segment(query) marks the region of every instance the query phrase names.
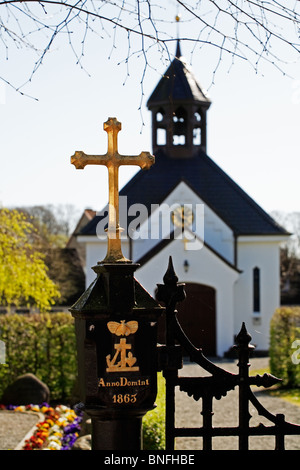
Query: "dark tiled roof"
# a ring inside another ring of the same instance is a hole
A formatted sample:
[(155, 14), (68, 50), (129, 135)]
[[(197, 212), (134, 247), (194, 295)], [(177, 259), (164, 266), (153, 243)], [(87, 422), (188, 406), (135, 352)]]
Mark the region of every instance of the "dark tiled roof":
[(147, 104), (148, 107), (154, 104), (161, 104), (165, 102), (196, 101), (210, 105), (210, 101), (200, 87), (193, 74), (186, 65), (183, 59), (179, 55), (180, 48), (177, 52), (178, 56), (174, 59), (149, 98)]
[[(252, 199), (215, 163), (206, 154), (201, 151), (194, 157), (188, 159), (170, 158), (165, 155), (162, 149), (156, 153), (155, 163), (150, 170), (141, 170), (120, 190), (120, 195), (127, 196), (127, 206), (137, 203), (145, 204), (150, 215), (151, 204), (161, 204), (169, 193), (175, 188), (180, 181), (185, 181), (199, 196), (233, 231), (237, 235), (282, 235), (288, 233), (281, 227)], [(81, 233), (87, 235), (95, 235), (97, 223), (101, 219), (97, 216), (88, 223)]]

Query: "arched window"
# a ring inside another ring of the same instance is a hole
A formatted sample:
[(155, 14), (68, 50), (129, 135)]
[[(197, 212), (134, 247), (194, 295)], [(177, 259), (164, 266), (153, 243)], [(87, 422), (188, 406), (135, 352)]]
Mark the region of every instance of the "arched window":
[(156, 130), (156, 143), (158, 146), (162, 146), (166, 145), (167, 139), (167, 134), (164, 125), (165, 112), (164, 109), (160, 108), (157, 112), (155, 116), (156, 121), (157, 125)]
[(193, 145), (198, 146), (200, 146), (201, 142), (201, 128), (199, 127), (193, 129)]
[(161, 107), (156, 114), (156, 122), (160, 122), (163, 121), (164, 117), (164, 113), (165, 114), (163, 109)]
[(202, 121), (201, 120), (201, 116), (200, 109), (198, 112), (197, 110), (194, 114), (195, 120), (198, 122)]
[(187, 141), (187, 114), (186, 110), (182, 107), (178, 107), (175, 111), (173, 115), (173, 145), (185, 145)]
[(253, 311), (256, 312), (260, 312), (260, 269), (257, 267), (256, 266), (253, 270)]
[(200, 109), (194, 113), (194, 119), (193, 138), (193, 145), (198, 146), (202, 145), (201, 144), (201, 127), (202, 115)]
[(167, 141), (166, 135), (167, 137), (166, 129), (162, 128), (157, 128), (156, 138), (156, 142), (158, 146), (162, 146), (166, 145)]

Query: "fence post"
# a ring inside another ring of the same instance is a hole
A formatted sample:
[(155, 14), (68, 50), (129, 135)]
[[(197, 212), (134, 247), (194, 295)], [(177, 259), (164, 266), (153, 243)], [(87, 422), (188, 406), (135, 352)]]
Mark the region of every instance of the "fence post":
[(250, 351), (255, 348), (250, 343), (251, 337), (247, 331), (244, 323), (243, 323), (240, 331), (236, 338), (236, 348), (238, 352), (239, 383), (239, 450), (248, 450), (249, 442), (249, 423), (251, 416), (249, 412), (249, 396), (248, 392), (249, 388), (249, 373), (250, 361), (249, 363)]
[(275, 438), (275, 450), (285, 450), (284, 438), (284, 434), (283, 429), (285, 421), (285, 417), (284, 414), (276, 414), (277, 422), (276, 421), (277, 432)]
[(174, 432), (175, 426), (175, 387), (178, 381), (178, 369), (182, 367), (182, 354), (181, 347), (175, 344), (175, 309), (177, 303), (185, 299), (184, 284), (178, 282), (178, 278), (175, 273), (171, 256), (169, 262), (167, 270), (163, 278), (164, 284), (157, 284), (156, 299), (163, 302), (165, 306), (165, 345), (164, 350), (165, 363), (160, 365), (166, 382), (166, 411), (165, 418), (166, 450), (174, 450), (174, 444), (175, 436)]

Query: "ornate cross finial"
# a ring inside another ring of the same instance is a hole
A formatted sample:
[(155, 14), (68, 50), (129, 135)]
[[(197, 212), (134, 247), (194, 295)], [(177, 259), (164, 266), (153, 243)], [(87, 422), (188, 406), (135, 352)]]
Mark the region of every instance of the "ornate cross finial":
[(109, 186), (109, 220), (107, 232), (108, 238), (108, 247), (106, 257), (102, 263), (130, 262), (122, 255), (120, 233), (122, 230), (119, 225), (119, 200), (118, 177), (119, 167), (123, 165), (137, 165), (144, 169), (148, 169), (155, 163), (155, 157), (148, 152), (142, 152), (136, 156), (127, 156), (118, 154), (118, 143), (117, 139), (118, 133), (121, 129), (121, 123), (115, 118), (110, 117), (102, 126), (108, 135), (108, 149), (106, 155), (87, 155), (81, 151), (76, 151), (71, 158), (71, 163), (78, 169), (84, 169), (85, 166), (90, 164), (99, 165), (103, 165), (108, 168)]

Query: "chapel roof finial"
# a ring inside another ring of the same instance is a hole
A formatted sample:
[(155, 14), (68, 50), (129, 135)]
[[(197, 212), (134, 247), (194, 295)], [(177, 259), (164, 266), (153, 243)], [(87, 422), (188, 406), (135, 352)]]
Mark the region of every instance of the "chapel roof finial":
[(177, 40), (177, 44), (175, 56), (178, 60), (181, 56), (182, 56), (180, 44), (180, 40), (178, 38)]
[(181, 51), (180, 45), (179, 32), (179, 22), (181, 18), (181, 15), (177, 14), (175, 18), (175, 19), (177, 23), (177, 44), (175, 56), (176, 58), (180, 58), (182, 56)]

